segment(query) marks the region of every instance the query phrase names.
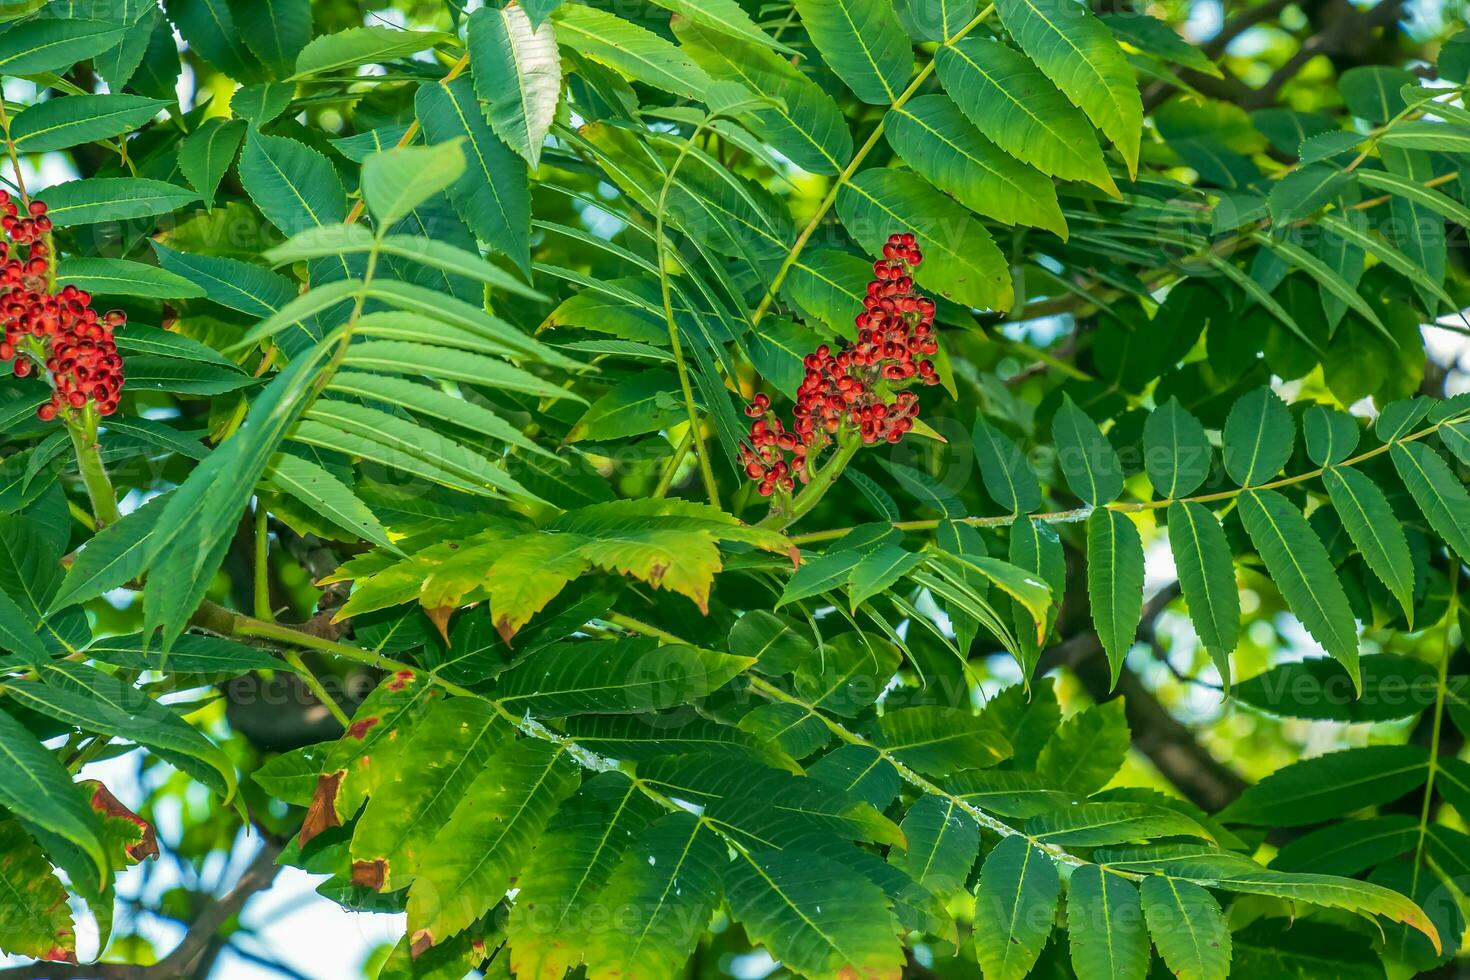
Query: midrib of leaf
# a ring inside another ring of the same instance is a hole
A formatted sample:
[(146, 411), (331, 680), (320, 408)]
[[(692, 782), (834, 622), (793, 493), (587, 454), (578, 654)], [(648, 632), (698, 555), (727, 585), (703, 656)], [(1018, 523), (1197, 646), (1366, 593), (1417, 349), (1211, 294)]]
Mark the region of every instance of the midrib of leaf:
[(852, 36), (858, 40), (858, 46), (862, 51), (865, 58), (883, 87), (891, 102), (894, 98), (894, 93), (882, 71), (874, 58), (868, 45), (863, 42), (863, 35), (853, 20), (849, 8), (848, 0), (836, 0), (833, 4), (841, 14)]
[[(1101, 506), (1124, 513), (1136, 513), (1166, 508), (1172, 503), (1212, 503), (1233, 500), (1249, 490), (1271, 490), (1292, 486), (1320, 478), (1328, 467), (1319, 467), (1294, 476), (1284, 477), (1252, 487), (1245, 487), (1196, 495), (1175, 500), (1162, 499), (1134, 502), (1111, 502)], [(988, 517), (943, 518), (974, 527), (1008, 527), (1021, 518), (1056, 524), (1083, 522), (1096, 508), (1085, 506), (1066, 510), (1024, 515), (1013, 514)], [(1470, 421), (1470, 413), (1462, 413), (1380, 445), (1334, 465), (1339, 468), (1352, 467), (1389, 452), (1395, 446), (1421, 440), (1445, 428)], [(852, 531), (850, 526), (790, 536), (792, 543), (798, 545), (836, 539)], [(901, 531), (933, 530), (941, 524), (941, 519), (890, 522), (890, 526)]]
[[(835, 203), (840, 189), (848, 184), (862, 163), (880, 140), (885, 129), (884, 114), (862, 146), (858, 149), (849, 163), (834, 180), (826, 195), (782, 261), (750, 319), (751, 326), (758, 325), (768, 312), (784, 279), (822, 221)], [(902, 108), (919, 90), (934, 70), (933, 58), (915, 74), (908, 86), (892, 103), (888, 111)], [(991, 16), (995, 7), (991, 4), (982, 9), (969, 23), (943, 42), (941, 46), (954, 50), (954, 45)]]
[[(891, 764), (902, 780), (920, 791), (948, 800), (975, 819), (981, 826), (1005, 837), (1020, 836), (1054, 860), (1076, 868), (1092, 864), (1059, 846), (1040, 841), (994, 817), (910, 769), (881, 746), (875, 744), (756, 675), (746, 675), (751, 687), (769, 699), (799, 705), (812, 712), (843, 742), (872, 750), (878, 759)], [(306, 647), (390, 671), (406, 670), (421, 673), (412, 665), (381, 654), (299, 632), (291, 628), (209, 606), (212, 628), (232, 635), (253, 636)], [(576, 763), (586, 769), (599, 772), (617, 768), (616, 762), (593, 754), (571, 738), (557, 734), (529, 716), (518, 717), (506, 708), (503, 702), (430, 674), (429, 679), (451, 695), (476, 698), (489, 704), (494, 711), (522, 734), (562, 746)], [(634, 775), (633, 782), (646, 796), (669, 812), (687, 812), (686, 808)], [(707, 827), (737, 851), (743, 853), (741, 842), (715, 828), (707, 817), (699, 816), (699, 826)], [(1099, 865), (1101, 871), (1135, 882), (1150, 874)], [(651, 626), (648, 630), (662, 641), (683, 644), (681, 639)], [(692, 834), (685, 853), (694, 841)], [(1330, 885), (1318, 883), (1324, 889)]]
[(1193, 922), (1192, 918), (1187, 912), (1183, 901), (1179, 894), (1176, 880), (1172, 877), (1165, 875), (1164, 879), (1168, 885), (1176, 907), (1185, 924), (1190, 936), (1191, 944), (1201, 975), (1205, 973), (1205, 967), (1204, 956), (1200, 947), (1200, 939)]
[[(1295, 551), (1267, 507), (1258, 504), (1262, 514), (1270, 525), (1272, 532), (1296, 571), (1317, 611), (1329, 628), (1331, 628), (1332, 620), (1311, 579), (1302, 568), (1297, 558)], [(1355, 681), (1355, 687), (1361, 687), (1360, 681)]]
[(1423, 792), (1417, 839), (1412, 865), (1410, 898), (1417, 893), (1425, 843), (1429, 823), (1434, 784), (1439, 771), (1438, 756), (1447, 686), (1448, 664), (1454, 649), (1452, 642), (1452, 631), (1459, 618), (1459, 575), (1453, 575), (1451, 585), (1451, 594), (1444, 620), (1444, 641), (1438, 674), (1425, 786)]
[(954, 801), (946, 801), (947, 808), (940, 823), (940, 829), (918, 875), (914, 875), (915, 879), (922, 882), (926, 878), (936, 859), (946, 832), (956, 808)]

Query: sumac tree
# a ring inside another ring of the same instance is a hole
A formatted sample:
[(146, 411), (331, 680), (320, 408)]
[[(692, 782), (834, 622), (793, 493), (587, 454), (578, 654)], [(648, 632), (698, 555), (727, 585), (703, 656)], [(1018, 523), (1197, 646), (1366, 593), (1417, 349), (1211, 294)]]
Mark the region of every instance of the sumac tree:
[[(324, 902), (405, 921), (380, 976), (632, 979), (772, 975), (811, 977), (1399, 977), (1447, 969), (1461, 946), (1470, 858), (1464, 588), (1470, 552), (1470, 403), (1462, 367), (1470, 285), (1460, 241), (1470, 223), (1470, 34), (1400, 27), (1401, 2), (1231, 5), (1214, 28), (1203, 3), (1164, 10), (1052, 0), (710, 0), (343, 3), (338, 0), (27, 0), (0, 11), (4, 193), (0, 213), (0, 950), (17, 958), (0, 976), (204, 977), (242, 928), (236, 915), (286, 865), (317, 874)], [(117, 893), (156, 860), (187, 872), (156, 913), (182, 920), (178, 945), (152, 950)]]

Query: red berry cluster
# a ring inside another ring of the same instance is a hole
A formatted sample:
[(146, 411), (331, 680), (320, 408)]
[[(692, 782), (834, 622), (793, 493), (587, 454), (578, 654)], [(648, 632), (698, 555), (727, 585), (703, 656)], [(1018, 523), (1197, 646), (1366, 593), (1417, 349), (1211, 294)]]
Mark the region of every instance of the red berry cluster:
[(857, 343), (846, 344), (836, 353), (825, 343), (804, 358), (805, 377), (797, 391), (793, 425), (789, 431), (770, 409), (770, 398), (758, 393), (745, 413), (755, 419), (747, 444), (742, 445), (742, 462), (749, 477), (758, 481), (761, 495), (794, 489), (796, 479), (809, 480), (809, 462), (844, 427), (870, 445), (881, 440), (897, 443), (912, 427), (918, 411), (917, 394), (895, 390), (916, 381), (935, 385), (939, 380), (933, 363), (925, 358), (938, 352), (933, 323), (935, 307), (933, 300), (915, 293), (911, 270), (923, 261), (912, 234), (892, 234), (874, 266), (874, 278), (867, 286), (863, 312), (856, 317)]
[[(114, 330), (125, 322), (125, 314), (115, 309), (101, 316), (90, 307), (91, 295), (69, 284), (53, 295), (50, 255), (45, 236), (53, 227), (43, 202), (30, 201), (24, 218), (8, 193), (0, 190), (0, 225), (9, 241), (0, 241), (0, 361), (14, 360), (14, 375), (26, 378), (38, 364), (48, 372), (53, 390), (52, 399), (36, 411), (41, 420), (52, 420), (60, 411), (79, 410), (92, 401), (101, 416), (115, 412), (123, 380), (123, 363), (114, 343)], [(21, 258), (15, 246), (25, 246), (25, 258)]]

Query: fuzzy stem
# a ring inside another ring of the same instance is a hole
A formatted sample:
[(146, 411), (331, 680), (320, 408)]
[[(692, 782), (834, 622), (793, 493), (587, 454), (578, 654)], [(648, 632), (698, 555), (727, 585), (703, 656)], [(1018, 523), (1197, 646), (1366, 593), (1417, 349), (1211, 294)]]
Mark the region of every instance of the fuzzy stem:
[(80, 419), (74, 419), (67, 412), (66, 427), (74, 448), (80, 474), (91, 504), (97, 530), (117, 522), (121, 518), (115, 492), (100, 456), (100, 447), (97, 441), (97, 419), (90, 403), (83, 412)]

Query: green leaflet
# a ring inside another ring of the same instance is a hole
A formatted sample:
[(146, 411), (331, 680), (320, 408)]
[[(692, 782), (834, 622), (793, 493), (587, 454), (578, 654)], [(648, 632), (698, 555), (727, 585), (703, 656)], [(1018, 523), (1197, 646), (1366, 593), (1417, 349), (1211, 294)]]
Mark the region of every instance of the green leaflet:
[(922, 561), (922, 556), (906, 551), (897, 545), (885, 544), (867, 553), (851, 570), (848, 581), (849, 602), (851, 610), (855, 613), (858, 607), (869, 599), (886, 591)]
[(63, 72), (77, 62), (86, 60), (102, 53), (119, 41), (125, 32), (123, 25), (109, 21), (68, 17), (64, 19), (35, 19), (16, 24), (0, 38), (0, 72), (14, 77), (51, 72)]
[(1404, 85), (1417, 86), (1418, 81), (1412, 73), (1396, 67), (1369, 65), (1356, 67), (1343, 72), (1340, 82), (1340, 90), (1344, 103), (1353, 114), (1375, 123), (1386, 123), (1406, 107), (1402, 92)]
[(593, 777), (552, 817), (536, 846), (519, 884), (520, 890), (507, 923), (511, 971), (529, 977), (558, 976), (579, 963), (593, 934), (592, 901), (610, 879), (617, 864), (634, 839), (662, 812), (626, 775), (614, 772)]
[(777, 603), (778, 607), (833, 590), (846, 583), (852, 570), (863, 557), (860, 553), (853, 551), (834, 551), (811, 558), (805, 558), (789, 580)]
[(410, 146), (396, 147), (369, 155), (363, 163), (361, 186), (362, 195), (374, 218), (381, 226), (390, 226), (400, 221), (429, 199), (455, 183), (466, 171), (465, 153), (461, 145), (464, 141), (457, 139), (426, 147)]
[[(777, 100), (777, 104), (740, 113), (738, 117), (799, 166), (814, 174), (837, 174), (853, 155), (851, 134), (834, 99), (774, 51), (760, 45), (735, 39), (694, 21), (680, 18), (672, 25), (684, 51), (712, 77), (719, 80), (737, 82), (754, 92)], [(802, 256), (802, 264), (811, 262), (815, 255), (809, 251)], [(848, 327), (852, 313), (842, 318), (842, 330)]]
[(1086, 709), (1065, 720), (1047, 740), (1036, 763), (1036, 772), (1053, 786), (1086, 796), (1107, 784), (1122, 766), (1130, 744), (1130, 734), (1124, 715), (1124, 702), (1120, 697)]
[(1408, 717), (1431, 707), (1435, 701), (1438, 679), (1436, 670), (1426, 662), (1410, 657), (1387, 653), (1364, 656), (1360, 661), (1363, 695), (1359, 700), (1349, 700), (1342, 689), (1347, 678), (1336, 662), (1320, 658), (1281, 664), (1239, 685), (1235, 695), (1243, 702), (1272, 715), (1350, 722), (1375, 722)]
[(1223, 433), (1225, 469), (1239, 485), (1247, 487), (1257, 486), (1274, 478), (1282, 469), (1292, 453), (1295, 435), (1295, 425), (1285, 405), (1271, 389), (1263, 387), (1250, 392), (1235, 403), (1227, 419)]
[(895, 5), (901, 22), (911, 37), (917, 40), (944, 41), (954, 36), (974, 18), (979, 7), (977, 0), (899, 0)]
[(513, 712), (528, 711), (536, 715), (553, 716), (592, 712), (638, 712), (673, 707), (714, 691), (751, 664), (751, 660), (689, 646), (663, 645), (647, 638), (553, 645), (536, 652), (498, 679), (498, 696)]
[(265, 474), (273, 486), (289, 495), (338, 526), (390, 551), (401, 554), (373, 513), (348, 487), (327, 470), (301, 457), (281, 452), (275, 458)]
[(1389, 333), (1374, 309), (1358, 292), (1354, 284), (1347, 281), (1325, 263), (1307, 251), (1285, 238), (1274, 238), (1259, 232), (1252, 232), (1251, 239), (1274, 252), (1291, 265), (1304, 271), (1319, 283), (1325, 291), (1335, 297), (1346, 307), (1354, 310), (1387, 337)]
[(1390, 451), (1396, 470), (1431, 526), (1462, 560), (1470, 560), (1470, 495), (1442, 458), (1430, 447), (1421, 442), (1394, 443)]
[(1058, 873), (1052, 859), (1022, 836), (1009, 836), (1002, 839), (985, 859), (975, 899), (975, 952), (985, 976), (994, 980), (1021, 980), (1033, 967), (1051, 931), (1060, 885)]
[(1040, 506), (1042, 497), (1039, 482), (1016, 443), (993, 427), (978, 414), (972, 432), (972, 438), (986, 490), (993, 500), (1012, 513), (1031, 513)]
[(910, 806), (900, 826), (908, 845), (906, 849), (892, 848), (887, 861), (906, 872), (916, 881), (945, 898), (964, 889), (980, 849), (980, 829), (973, 817), (952, 800), (926, 794)]
[[(748, 734), (760, 744), (775, 747), (777, 751), (795, 760), (805, 759), (829, 744), (833, 736), (820, 717), (802, 706), (779, 702), (758, 705), (740, 718), (738, 731)], [(661, 749), (652, 750), (661, 754)]]
[(294, 83), (267, 82), (247, 85), (238, 90), (231, 98), (230, 107), (235, 115), (259, 128), (273, 121), (285, 111), (294, 98), (296, 87)]
[(934, 705), (923, 705), (889, 711), (879, 719), (877, 742), (902, 763), (928, 776), (941, 777), (957, 771), (992, 766), (1009, 757), (1013, 751), (1006, 738), (982, 717), (976, 718), (968, 710)]
[(1065, 239), (1068, 231), (1050, 179), (1007, 154), (980, 133), (948, 97), (936, 94), (912, 99), (905, 106), (892, 109), (885, 118), (885, 134), (891, 145), (915, 171), (974, 211), (1002, 222), (1042, 228)]
[(155, 646), (149, 649), (142, 634), (134, 634), (108, 637), (89, 644), (85, 651), (88, 658), (130, 670), (167, 670), (181, 675), (200, 674), (222, 677), (236, 676), (254, 670), (286, 670), (294, 669), (270, 653), (231, 640), (198, 634), (185, 634), (175, 645), (165, 659)]
[(871, 253), (877, 256), (893, 229), (911, 229), (926, 259), (916, 272), (916, 282), (942, 296), (968, 306), (999, 310), (1009, 309), (1013, 300), (1013, 287), (1006, 261), (982, 223), (955, 213), (951, 201), (924, 180), (911, 173), (884, 167), (868, 169), (840, 187), (836, 206), (846, 228)]
[(753, 610), (741, 616), (730, 630), (727, 647), (731, 654), (755, 659), (755, 669), (771, 677), (791, 672), (813, 655), (814, 649), (810, 633), (792, 619), (762, 610)]
[(378, 775), (368, 805), (356, 825), (350, 846), (354, 881), (380, 891), (396, 890), (409, 881), (456, 807), (484, 773), (486, 765), (509, 736), (508, 725), (496, 715), (488, 703), (474, 698), (454, 698), (433, 705), (411, 730), (409, 740), (392, 755), (392, 772)]
[(1145, 467), (1156, 492), (1162, 498), (1172, 500), (1192, 494), (1208, 477), (1212, 460), (1212, 451), (1203, 427), (1195, 417), (1182, 407), (1176, 397), (1170, 399), (1148, 415), (1144, 428)]
[(634, 976), (660, 977), (675, 974), (689, 957), (719, 898), (721, 869), (727, 862), (725, 843), (697, 817), (684, 811), (663, 815), (635, 839), (594, 901), (606, 908), (638, 908), (637, 917), (614, 918), (608, 927), (593, 930), (584, 950), (588, 980), (619, 980)]
[(312, 16), (309, 0), (263, 0), (251, 10), (252, 16), (242, 18), (239, 28), (245, 44), (278, 78), (290, 75), (298, 55), (312, 37)]
[(523, 435), (520, 431), (490, 410), (475, 402), (447, 394), (439, 388), (401, 378), (339, 370), (327, 389), (398, 406), (412, 412), (438, 419), (550, 458), (551, 453)]
[(1318, 345), (1307, 336), (1300, 326), (1291, 315), (1260, 282), (1248, 275), (1232, 263), (1219, 255), (1211, 253), (1207, 258), (1208, 264), (1247, 294), (1252, 301), (1259, 304), (1281, 323), (1306, 345), (1314, 350), (1319, 350)]
[(36, 623), (30, 621), (19, 605), (6, 593), (0, 591), (0, 649), (16, 655), (26, 664), (39, 664), (49, 659), (49, 653), (36, 633)]
[(1147, 804), (1102, 802), (1085, 802), (1035, 816), (1027, 821), (1026, 829), (1038, 842), (1070, 847), (1078, 846), (1091, 847), (1164, 837), (1186, 836), (1209, 839), (1210, 833), (1193, 819), (1172, 809)]
[(1041, 645), (1054, 626), (1059, 614), (1066, 582), (1065, 559), (1061, 543), (1055, 529), (1041, 520), (1027, 519), (1012, 525), (1007, 555), (1012, 564), (1036, 575), (1050, 586), (1052, 593), (1051, 606), (1046, 615), (1043, 630), (1035, 633), (1030, 627), (1034, 625), (1032, 614), (1020, 603), (1012, 603), (1012, 618), (1023, 655), (1021, 666), (1027, 679), (1033, 673), (1041, 652)]
[(96, 879), (84, 883), (84, 887), (94, 887), (109, 881), (110, 867), (102, 842), (102, 829), (97, 816), (58, 759), (40, 743), (30, 731), (8, 713), (0, 711), (0, 758), (5, 761), (7, 778), (0, 781), (0, 803), (14, 813), (25, 814), (27, 822), (55, 835), (80, 849), (91, 862), (98, 874)]
[(461, 931), (498, 903), (517, 875), (545, 825), (562, 800), (577, 788), (580, 772), (561, 747), (528, 738), (508, 745), (490, 760), (485, 774), (469, 786), (446, 824), (420, 858), (408, 903), (408, 933), (411, 941), (437, 943)]
[(467, 352), (420, 344), (391, 341), (371, 341), (353, 345), (343, 362), (347, 367), (409, 375), (423, 375), (445, 381), (456, 381), (472, 384), (484, 384), (504, 390), (525, 392), (540, 397), (578, 399), (575, 395), (526, 371), (502, 361)]
[(590, 405), (565, 438), (567, 442), (613, 439), (657, 431), (688, 419), (686, 409), (679, 397), (679, 383), (673, 375), (665, 371), (641, 371), (623, 380)]
[(40, 680), (8, 681), (6, 692), (29, 709), (83, 729), (139, 743), (210, 787), (229, 803), (234, 796), (237, 779), (234, 767), (226, 755), (205, 736), (151, 697), (115, 677), (81, 663), (56, 662), (42, 669)]
[(878, 699), (902, 660), (898, 649), (886, 640), (871, 634), (850, 632), (841, 634), (820, 647), (816, 656), (798, 667), (794, 675), (795, 689), (800, 698), (814, 708), (847, 717), (853, 716)]
[(1403, 530), (1382, 490), (1368, 477), (1352, 468), (1334, 466), (1325, 469), (1322, 479), (1331, 501), (1349, 535), (1371, 569), (1398, 600), (1404, 611), (1411, 629), (1414, 619), (1413, 600), (1415, 579), (1413, 562)]
[(1401, 275), (1405, 276), (1421, 291), (1444, 305), (1453, 307), (1453, 302), (1436, 280), (1402, 251), (1371, 235), (1335, 214), (1326, 214), (1318, 219), (1321, 225), (1333, 232), (1341, 239), (1372, 255)]
[(535, 27), (520, 5), (501, 8), (487, 7), (470, 15), (468, 23), (468, 46), (474, 60), (476, 89), (491, 127), (505, 144), (524, 157), (532, 168), (536, 167), (560, 97), (561, 71), (554, 26), (545, 23)]
[(533, 494), (518, 483), (499, 465), (469, 447), (441, 435), (429, 428), (382, 411), (335, 399), (319, 399), (307, 412), (293, 437), (299, 441), (331, 448), (337, 442), (336, 433), (344, 435), (349, 443), (357, 448), (378, 447), (374, 450), (355, 454), (373, 457), (382, 464), (421, 475), (457, 488), (470, 488), (483, 493), (496, 492), (525, 499), (535, 499)]
[[(1099, 18), (1117, 38), (1168, 65), (1177, 65), (1217, 77), (1221, 77), (1221, 71), (1210, 59), (1207, 54), (1183, 38), (1172, 25), (1146, 14), (1129, 12), (1099, 14)], [(1289, 147), (1293, 151), (1300, 141), (1299, 137)]]
[(863, 290), (872, 273), (870, 263), (851, 253), (829, 249), (808, 248), (795, 263), (783, 284), (783, 295), (797, 306), (825, 324), (835, 334), (855, 340), (854, 318), (862, 309)]
[(1348, 670), (1356, 689), (1359, 685), (1357, 628), (1346, 596), (1320, 540), (1297, 508), (1286, 498), (1274, 491), (1248, 490), (1238, 497), (1242, 522), (1273, 580), (1290, 607), (1313, 637)]
[(348, 210), (346, 194), (334, 168), (320, 153), (301, 143), (284, 137), (265, 135), (253, 130), (247, 136), (238, 167), (239, 174), (246, 191), (268, 220), (288, 236), (311, 227), (342, 222)]
[(890, 5), (880, 0), (797, 0), (796, 7), (802, 23), (825, 60), (858, 98), (870, 104), (885, 105), (893, 103), (908, 84), (914, 69), (912, 47)]
[(1272, 870), (1301, 873), (1357, 874), (1375, 865), (1387, 862), (1415, 848), (1419, 839), (1418, 818), (1405, 814), (1394, 814), (1358, 820), (1348, 820), (1321, 828), (1288, 843), (1271, 862)]
[(1337, 167), (1324, 164), (1313, 164), (1291, 172), (1273, 185), (1268, 199), (1273, 225), (1283, 228), (1336, 200), (1346, 183), (1352, 179), (1352, 175)]
[(884, 892), (846, 864), (821, 855), (791, 851), (754, 851), (737, 854), (725, 875), (725, 892), (734, 918), (743, 924), (749, 937), (791, 969), (809, 976), (893, 976), (905, 960)]
[(1050, 176), (1087, 181), (1112, 194), (1118, 193), (1087, 120), (1023, 55), (995, 41), (967, 38), (956, 44), (943, 46), (936, 52), (934, 64), (948, 94), (982, 134), (1012, 155)]
[[(1415, 285), (1425, 309), (1432, 317), (1439, 313), (1439, 295), (1443, 293), (1447, 262), (1447, 239), (1442, 216), (1411, 198), (1394, 195), (1390, 202), (1390, 217), (1396, 240), (1405, 255), (1415, 264), (1419, 271)], [(1411, 181), (1422, 182), (1434, 179), (1434, 165), (1429, 149), (1448, 149), (1459, 152), (1470, 147), (1470, 130), (1457, 127), (1432, 126), (1436, 135), (1458, 130), (1458, 138), (1448, 145), (1434, 138), (1425, 141), (1389, 140), (1380, 143), (1379, 154), (1387, 169)], [(1409, 133), (1398, 134), (1396, 128), (1383, 135), (1408, 137)]]
[(1138, 887), (1126, 879), (1106, 872), (1096, 865), (1089, 864), (1073, 871), (1068, 887), (1067, 918), (1071, 962), (1079, 980), (1143, 980), (1148, 970), (1150, 951)]
[(1300, 761), (1278, 770), (1251, 787), (1219, 815), (1222, 821), (1283, 826), (1296, 826), (1318, 822), (1368, 806), (1391, 802), (1422, 785), (1428, 773), (1429, 758), (1424, 748), (1410, 745), (1376, 745), (1338, 751)]
[(1112, 684), (1116, 684), (1141, 619), (1144, 576), (1144, 558), (1142, 541), (1131, 519), (1120, 513), (1107, 509), (1095, 510), (1087, 522), (1087, 550), (1088, 590), (1093, 620), (1110, 665)]
[(1115, 500), (1122, 493), (1123, 481), (1121, 466), (1116, 453), (1095, 422), (1066, 395), (1053, 420), (1053, 440), (1056, 446), (1058, 465), (1070, 489), (1087, 504), (1097, 507)]
[(119, 136), (142, 126), (153, 118), (167, 103), (136, 95), (111, 94), (107, 95), (76, 95), (52, 99), (32, 105), (16, 115), (11, 122), (10, 133), (18, 152), (31, 153), (65, 149), (81, 144)]
[(1320, 405), (1312, 405), (1303, 414), (1303, 425), (1308, 456), (1319, 466), (1331, 466), (1341, 463), (1351, 456), (1356, 449), (1360, 439), (1361, 431), (1356, 420), (1347, 413), (1330, 409)]
[(1031, 0), (999, 0), (997, 7), (1004, 25), (1021, 48), (1073, 103), (1114, 143), (1126, 162), (1131, 177), (1137, 171), (1143, 112), (1141, 101), (1131, 69), (1109, 30), (1085, 8), (1060, 7)]
[(1150, 931), (1165, 963), (1180, 980), (1224, 980), (1230, 973), (1231, 939), (1223, 914), (1216, 900), (1203, 888), (1189, 881), (1165, 876), (1149, 876), (1144, 879), (1141, 889), (1143, 911)]
[(636, 80), (685, 98), (700, 100), (713, 81), (676, 46), (648, 30), (600, 9), (577, 4), (561, 6), (552, 17), (559, 42)]
[(160, 268), (129, 260), (108, 258), (76, 257), (68, 259), (56, 278), (59, 283), (70, 284), (94, 294), (118, 296), (133, 296), (166, 299), (182, 299), (203, 296), (203, 291), (189, 280)]
[(206, 209), (213, 208), (215, 193), (225, 173), (232, 164), (245, 137), (248, 126), (243, 120), (222, 120), (215, 118), (206, 121), (179, 144), (179, 169), (203, 199)]
[(48, 204), (47, 214), (57, 229), (101, 221), (118, 221), (164, 214), (174, 211), (197, 199), (199, 195), (164, 181), (130, 177), (78, 179), (54, 185), (38, 193), (36, 197)]
[(169, 18), (192, 50), (230, 77), (244, 82), (257, 81), (261, 75), (259, 62), (243, 42), (243, 34), (237, 26), (228, 0), (175, 0), (167, 9)]
[(478, 239), (512, 260), (529, 279), (530, 193), (526, 163), (493, 132), (477, 104), (473, 81), (460, 77), (447, 85), (427, 82), (421, 84), (415, 98), (415, 114), (423, 127), (427, 142), (434, 144), (465, 137), (466, 172), (449, 188), (449, 197)]
[(1168, 509), (1167, 518), (1170, 547), (1173, 554), (1183, 595), (1197, 633), (1220, 672), (1222, 680), (1228, 687), (1231, 675), (1229, 656), (1236, 648), (1240, 621), (1240, 608), (1230, 547), (1223, 530), (1214, 515), (1203, 505), (1191, 502), (1174, 502)]
[(742, 6), (734, 0), (657, 0), (658, 5), (672, 12), (676, 18), (720, 35), (721, 43), (742, 42), (779, 51), (788, 56), (795, 54), (793, 49), (765, 33), (752, 19)]
[(111, 589), (120, 587), (137, 577), (147, 564), (147, 543), (168, 498), (168, 494), (161, 494), (100, 532), (81, 549), (49, 605), (49, 613), (98, 596)]
[(440, 33), (407, 31), (388, 27), (370, 26), (349, 28), (333, 34), (319, 36), (304, 46), (295, 60), (293, 80), (333, 71), (354, 68), (366, 64), (381, 63), (406, 57), (453, 38)]

